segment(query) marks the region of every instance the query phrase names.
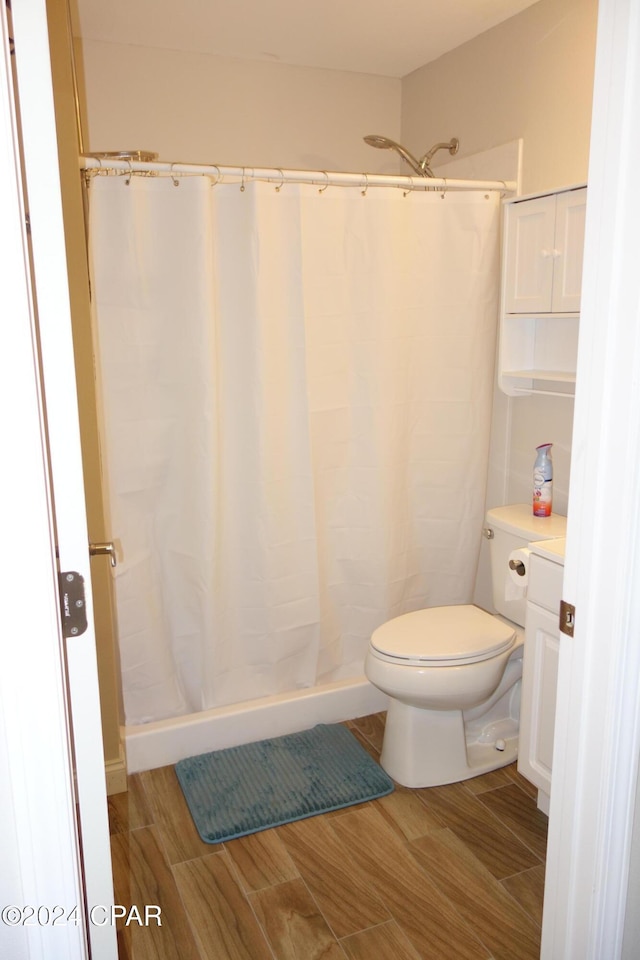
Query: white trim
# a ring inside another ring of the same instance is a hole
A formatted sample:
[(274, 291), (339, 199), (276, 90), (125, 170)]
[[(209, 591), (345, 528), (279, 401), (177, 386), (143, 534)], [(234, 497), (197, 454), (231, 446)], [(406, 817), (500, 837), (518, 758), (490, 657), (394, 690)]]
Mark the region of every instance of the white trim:
[(523, 195), (518, 195), (514, 197), (505, 199), (504, 204), (512, 204), (548, 196), (550, 196), (582, 189), (588, 186), (586, 182), (579, 182), (579, 183), (556, 187), (539, 192)]
[(640, 5), (629, 0), (600, 0), (581, 321), (565, 573), (564, 598), (576, 606), (575, 637), (561, 639), (556, 730), (541, 960), (615, 960), (621, 956), (640, 737), (640, 597), (637, 587), (640, 576), (640, 514), (637, 495), (640, 488), (640, 278), (637, 265), (640, 216), (640, 193), (635, 182), (636, 159), (640, 152), (640, 74), (638, 70), (640, 43)]
[(2, 906), (60, 905), (68, 915), (77, 904), (79, 924), (2, 926), (3, 950), (13, 959), (82, 960), (88, 956), (82, 906), (82, 890), (59, 621), (55, 557), (42, 409), (38, 376), (35, 323), (31, 300), (28, 255), (10, 65), (6, 57), (8, 28), (4, 3), (0, 15), (0, 261), (3, 270), (2, 291), (3, 319), (0, 330), (0, 447), (4, 452), (0, 483), (0, 522), (2, 533), (0, 564), (3, 627), (0, 637), (3, 664), (0, 673), (0, 730), (3, 798), (0, 828)]
[[(86, 519), (63, 217), (45, 0), (25, 0), (13, 5), (12, 15), (16, 52), (15, 62), (20, 108), (20, 129), (24, 176), (31, 226), (31, 247), (43, 389), (46, 399), (47, 445), (52, 491), (55, 500), (56, 536), (61, 571), (76, 571), (84, 578), (87, 631), (64, 642), (66, 675), (82, 841), (83, 886), (87, 908), (113, 905), (113, 889), (100, 713)], [(112, 960), (117, 956), (116, 929), (110, 925), (89, 924), (87, 930), (93, 960)]]
[(127, 771), (122, 744), (119, 751), (120, 755), (118, 760), (109, 761), (105, 763), (105, 776), (107, 797), (109, 796), (127, 791), (128, 787), (127, 782)]

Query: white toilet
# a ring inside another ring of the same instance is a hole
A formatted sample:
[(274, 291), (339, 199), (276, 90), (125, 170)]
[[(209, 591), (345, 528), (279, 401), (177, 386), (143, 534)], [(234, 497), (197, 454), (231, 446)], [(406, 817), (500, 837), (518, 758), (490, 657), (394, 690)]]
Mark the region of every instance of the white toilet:
[(373, 632), (365, 663), (367, 679), (390, 697), (380, 764), (396, 782), (409, 787), (425, 787), (460, 781), (508, 764), (517, 758), (521, 678), (526, 601), (524, 587), (515, 582), (508, 565), (511, 553), (533, 541), (566, 536), (566, 518), (554, 515), (548, 518), (534, 518), (530, 505), (518, 504), (489, 510), (485, 535), (489, 538), (494, 607), (499, 613), (494, 616), (473, 605), (446, 606), (423, 609), (389, 620)]

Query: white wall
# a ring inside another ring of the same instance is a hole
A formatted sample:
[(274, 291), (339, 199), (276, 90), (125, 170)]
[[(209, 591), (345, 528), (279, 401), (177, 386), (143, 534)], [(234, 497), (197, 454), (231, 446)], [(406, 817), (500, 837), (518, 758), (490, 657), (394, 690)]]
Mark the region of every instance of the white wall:
[(377, 132), (399, 140), (401, 80), (362, 74), (252, 61), (96, 41), (77, 42), (77, 59), (83, 79), (83, 119), (86, 152), (143, 149), (159, 152), (161, 159), (188, 162), (326, 170), (398, 172), (397, 158), (391, 152), (375, 150), (362, 142), (363, 135)]
[(510, 399), (511, 413), (510, 437), (511, 445), (508, 465), (506, 498), (507, 502), (530, 501), (532, 491), (532, 472), (536, 445), (547, 442), (553, 442), (552, 456), (554, 465), (554, 511), (566, 515), (567, 511), (573, 417), (573, 399), (542, 397)]

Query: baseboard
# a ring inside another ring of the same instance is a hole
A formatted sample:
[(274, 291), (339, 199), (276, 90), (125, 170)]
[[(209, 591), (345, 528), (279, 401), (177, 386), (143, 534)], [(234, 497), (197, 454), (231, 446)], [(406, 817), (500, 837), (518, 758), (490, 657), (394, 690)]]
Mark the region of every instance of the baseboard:
[(116, 760), (105, 762), (106, 791), (108, 796), (119, 793), (126, 792), (128, 788), (127, 783), (127, 771), (124, 752), (121, 746), (120, 751), (120, 757)]

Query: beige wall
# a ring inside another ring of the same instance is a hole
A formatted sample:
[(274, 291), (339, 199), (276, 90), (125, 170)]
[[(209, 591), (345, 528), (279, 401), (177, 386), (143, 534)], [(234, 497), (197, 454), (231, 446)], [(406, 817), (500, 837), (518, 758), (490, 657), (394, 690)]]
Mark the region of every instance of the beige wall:
[(401, 80), (362, 74), (292, 66), (85, 40), (77, 47), (83, 71), (86, 105), (84, 124), (89, 152), (144, 148), (159, 153), (161, 159), (187, 162), (326, 170), (393, 172), (399, 169), (394, 154), (365, 146), (362, 136), (377, 132), (399, 140)]
[[(367, 148), (360, 139), (367, 133), (381, 133), (403, 142), (419, 156), (436, 141), (458, 136), (461, 156), (468, 156), (523, 137), (523, 193), (537, 192), (587, 180), (597, 0), (541, 0), (527, 10), (401, 80), (359, 74), (303, 68), (92, 41), (76, 42), (84, 90), (84, 125), (88, 151), (149, 148), (165, 159), (238, 165), (380, 172), (395, 172), (401, 168), (392, 154)], [(573, 409), (572, 400), (536, 397), (511, 400), (496, 391), (488, 503), (529, 501), (534, 448), (540, 442), (554, 442), (556, 510), (566, 513)], [(489, 604), (485, 547), (476, 601)]]
[[(523, 138), (522, 193), (528, 194), (587, 181), (597, 13), (597, 0), (541, 0), (528, 9), (403, 79), (402, 95), (402, 141), (418, 153), (434, 140), (457, 136), (460, 140), (460, 156), (471, 155), (518, 138)], [(573, 399), (543, 397), (508, 399), (496, 391), (488, 498), (488, 505), (530, 501), (535, 446), (544, 442), (554, 442), (554, 509), (562, 514), (567, 512), (573, 412)], [(487, 546), (483, 548), (476, 602), (490, 605)]]
[(523, 168), (523, 194), (585, 181), (587, 177), (597, 11), (597, 0), (541, 0), (530, 8), (402, 79), (402, 138), (408, 147), (419, 152), (435, 140), (457, 136), (460, 140), (460, 157), (522, 137), (524, 141)]

